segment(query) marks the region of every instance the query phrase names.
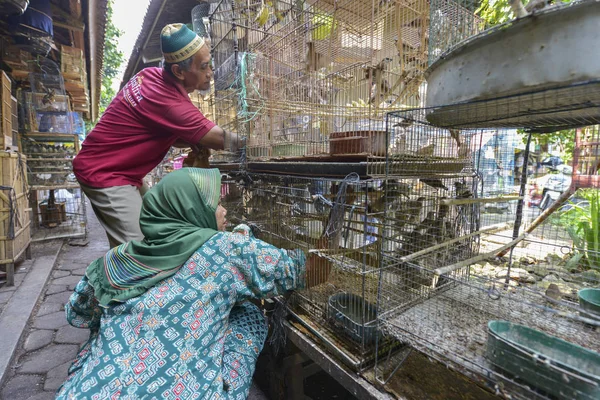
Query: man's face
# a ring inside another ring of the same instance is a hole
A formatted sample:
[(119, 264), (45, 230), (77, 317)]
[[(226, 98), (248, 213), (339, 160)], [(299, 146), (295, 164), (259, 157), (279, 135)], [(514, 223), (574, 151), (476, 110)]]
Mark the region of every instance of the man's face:
[(183, 84), (188, 93), (190, 93), (196, 90), (205, 91), (210, 89), (211, 82), (213, 74), (211, 58), (208, 46), (204, 45), (193, 57), (191, 67), (189, 71), (183, 71), (184, 79)]

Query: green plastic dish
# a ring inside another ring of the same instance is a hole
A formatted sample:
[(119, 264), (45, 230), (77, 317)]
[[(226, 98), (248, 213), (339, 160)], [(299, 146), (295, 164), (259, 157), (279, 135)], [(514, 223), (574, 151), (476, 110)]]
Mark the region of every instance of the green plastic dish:
[(589, 317), (600, 318), (600, 289), (594, 288), (586, 288), (578, 291), (578, 295), (580, 307), (586, 311), (590, 313), (597, 314)]
[(488, 321), (487, 357), (494, 366), (506, 372), (524, 382), (530, 386), (560, 399), (600, 399), (600, 354), (531, 328), (505, 321)]

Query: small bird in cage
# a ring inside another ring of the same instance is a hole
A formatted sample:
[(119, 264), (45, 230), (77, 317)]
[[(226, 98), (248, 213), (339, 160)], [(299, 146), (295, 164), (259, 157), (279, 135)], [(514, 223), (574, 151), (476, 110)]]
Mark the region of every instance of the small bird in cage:
[(418, 224), (420, 221), (421, 212), (426, 199), (423, 195), (414, 200), (408, 200), (402, 203), (401, 212), (399, 220), (402, 225), (407, 224)]
[(433, 156), (435, 149), (435, 145), (432, 143), (430, 143), (420, 148), (416, 151), (416, 154), (422, 156), (426, 156), (430, 157)]
[(460, 130), (456, 129), (449, 129), (449, 132), (452, 138), (456, 141), (457, 145), (457, 147), (461, 148), (460, 134)]
[(433, 188), (438, 189), (448, 190), (448, 189), (443, 183), (441, 179), (425, 178), (420, 178), (420, 181), (425, 184)]
[(54, 89), (47, 89), (46, 88), (45, 93), (42, 99), (42, 104), (47, 107), (51, 106), (51, 105), (54, 101), (55, 97), (55, 93)]
[(470, 189), (464, 182), (456, 181), (454, 182), (455, 190), (455, 194), (456, 192), (455, 198), (460, 199), (472, 198), (473, 194)]
[(318, 52), (317, 51), (313, 42), (307, 42), (307, 50), (305, 64), (306, 62), (306, 72), (315, 72), (319, 70), (328, 66), (329, 62), (326, 56)]
[(370, 104), (374, 104), (378, 99), (377, 104), (385, 100), (385, 99), (392, 88), (387, 80), (384, 76), (384, 73), (393, 59), (386, 57), (379, 62), (376, 66), (369, 66), (364, 68), (364, 79), (371, 80)]
[(398, 118), (392, 125), (392, 127), (396, 128), (396, 127), (404, 129), (410, 127), (413, 123), (415, 121), (407, 119), (403, 118)]
[(557, 284), (551, 283), (546, 290), (545, 293), (546, 296), (557, 301), (561, 300), (562, 294)]

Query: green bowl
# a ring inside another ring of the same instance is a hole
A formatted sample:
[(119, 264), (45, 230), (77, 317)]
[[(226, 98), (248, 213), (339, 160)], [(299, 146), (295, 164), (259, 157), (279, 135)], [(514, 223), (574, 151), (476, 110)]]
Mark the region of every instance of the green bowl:
[(590, 350), (528, 327), (504, 321), (488, 321), (487, 357), (494, 367), (504, 371), (529, 385), (555, 397), (559, 399), (578, 399), (593, 400), (600, 399), (600, 354)]
[(600, 289), (596, 288), (587, 288), (579, 290), (578, 295), (580, 307), (587, 312), (595, 314), (593, 317), (596, 318), (600, 318)]

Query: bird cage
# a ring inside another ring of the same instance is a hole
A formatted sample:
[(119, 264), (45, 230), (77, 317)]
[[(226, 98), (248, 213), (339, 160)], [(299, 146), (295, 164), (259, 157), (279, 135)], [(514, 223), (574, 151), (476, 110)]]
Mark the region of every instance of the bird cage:
[[(544, 399), (549, 398), (572, 399), (592, 399), (598, 396), (598, 374), (600, 339), (596, 331), (600, 321), (580, 316), (578, 306), (564, 302), (557, 306), (552, 305), (545, 296), (522, 287), (503, 284), (494, 279), (473, 276), (467, 281), (444, 276), (447, 286), (446, 290), (401, 312), (384, 316), (380, 323), (391, 335), (409, 343), (417, 350), (465, 374), (497, 394), (514, 399)], [(376, 368), (382, 381), (386, 381), (394, 367), (380, 364)]]
[[(375, 162), (371, 167), (387, 183), (383, 221), (393, 231), (382, 240), (381, 280), (392, 279), (397, 283), (392, 290), (380, 289), (377, 318), (383, 331), (472, 378), (499, 394), (516, 398), (593, 398), (597, 396), (600, 340), (596, 332), (600, 319), (578, 305), (581, 289), (597, 286), (600, 280), (594, 266), (599, 253), (593, 243), (585, 243), (585, 233), (594, 230), (593, 204), (598, 204), (597, 183), (597, 125), (573, 129), (575, 152), (572, 175), (567, 179), (555, 204), (534, 204), (536, 163), (529, 160), (531, 131), (551, 132), (597, 122), (596, 110), (578, 99), (594, 94), (594, 82), (506, 97), (391, 113), (387, 120), (387, 162), (384, 170)], [(377, 365), (378, 379), (386, 383), (402, 360)], [(416, 199), (413, 209), (423, 210), (414, 223), (405, 222), (410, 213), (402, 204)], [(550, 352), (539, 346), (537, 340), (565, 350)], [(555, 179), (561, 174), (555, 165), (546, 178)], [(576, 195), (565, 201), (578, 188), (587, 188), (586, 195)], [(528, 132), (525, 148), (517, 130)], [(581, 360), (570, 358), (572, 354), (580, 354)], [(528, 338), (527, 343), (518, 342), (523, 336)], [(585, 95), (579, 86), (588, 87)]]
[(333, 158), (341, 156), (358, 158), (377, 153), (384, 134), (385, 112), (402, 108), (409, 104), (416, 106), (421, 101), (420, 90), (427, 61), (428, 4), (424, 1), (415, 1), (410, 4), (359, 2), (354, 1), (332, 2), (319, 0), (306, 4), (302, 10), (295, 10), (296, 17), (252, 47), (256, 56), (247, 80), (247, 100), (252, 119), (248, 142), (248, 159), (267, 158)]
[(376, 324), (378, 289), (380, 285), (379, 268), (383, 229), (380, 209), (382, 197), (381, 182), (372, 180), (360, 180), (358, 176), (350, 175), (343, 179), (303, 178), (283, 175), (251, 174), (238, 179), (237, 185), (242, 188), (243, 215), (227, 214), (234, 223), (243, 222), (249, 225), (258, 237), (281, 248), (312, 251), (331, 268), (327, 282), (312, 288), (295, 292), (288, 303), (290, 311), (310, 329), (327, 343), (331, 350), (351, 368), (359, 370), (374, 362), (376, 343), (387, 350), (398, 347), (398, 343), (391, 340), (379, 330)]
[(429, 63), (431, 64), (456, 45), (462, 41), (477, 34), (485, 29), (485, 21), (476, 14), (476, 11), (481, 4), (473, 0), (431, 0), (430, 5), (429, 48)]

